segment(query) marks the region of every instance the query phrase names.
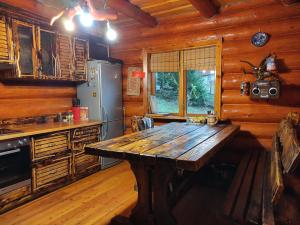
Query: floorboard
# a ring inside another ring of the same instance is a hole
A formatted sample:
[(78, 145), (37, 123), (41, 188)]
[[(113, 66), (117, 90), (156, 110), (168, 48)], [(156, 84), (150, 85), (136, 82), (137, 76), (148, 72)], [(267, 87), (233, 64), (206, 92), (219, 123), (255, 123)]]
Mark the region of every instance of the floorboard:
[(124, 162), (117, 166), (94, 174), (79, 181), (58, 190), (8, 212), (0, 216), (0, 224), (11, 225), (35, 225), (80, 224), (95, 224), (104, 225), (108, 224), (112, 217), (121, 213), (128, 216), (132, 208), (135, 204), (137, 198), (137, 194), (134, 190), (135, 179), (130, 169), (129, 164)]
[[(8, 212), (0, 216), (0, 224), (11, 225), (108, 225), (113, 217), (120, 214), (125, 216), (129, 216), (132, 208), (134, 207), (137, 199), (137, 192), (134, 191), (135, 178), (127, 162), (123, 162), (115, 167), (99, 172), (60, 189)], [(225, 221), (220, 212), (226, 195), (224, 191), (217, 188), (209, 187), (197, 182), (192, 187), (173, 209), (173, 213), (179, 225), (198, 225), (202, 224), (211, 225), (219, 224), (226, 225), (231, 225), (230, 221)]]

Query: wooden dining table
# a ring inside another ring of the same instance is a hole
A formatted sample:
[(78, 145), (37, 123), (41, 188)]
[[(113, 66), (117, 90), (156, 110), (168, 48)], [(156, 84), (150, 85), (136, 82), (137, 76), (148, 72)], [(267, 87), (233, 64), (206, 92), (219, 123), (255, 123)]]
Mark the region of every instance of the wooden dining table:
[(146, 225), (175, 225), (176, 221), (171, 212), (173, 205), (170, 200), (171, 196), (170, 183), (179, 171), (197, 171), (207, 163), (226, 143), (230, 142), (239, 131), (239, 126), (235, 125), (217, 125), (213, 126), (182, 123), (170, 123), (165, 125), (126, 135), (109, 140), (90, 144), (85, 147), (85, 153), (93, 155), (99, 155), (105, 157), (110, 157), (129, 161), (132, 170), (136, 178), (138, 190), (138, 198), (137, 203), (131, 214), (130, 218), (123, 224)]

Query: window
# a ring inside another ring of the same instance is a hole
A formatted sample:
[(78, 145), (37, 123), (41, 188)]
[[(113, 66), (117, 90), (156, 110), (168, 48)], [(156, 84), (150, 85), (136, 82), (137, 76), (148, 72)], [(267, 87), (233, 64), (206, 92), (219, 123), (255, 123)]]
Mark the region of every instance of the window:
[(220, 62), (220, 56), (218, 44), (177, 51), (149, 54), (150, 62), (149, 67), (151, 74), (151, 91), (149, 101), (150, 99), (150, 108), (152, 113), (169, 113), (173, 115), (183, 116), (198, 115), (206, 114), (210, 111), (214, 111), (219, 114), (220, 104), (220, 67), (217, 62)]

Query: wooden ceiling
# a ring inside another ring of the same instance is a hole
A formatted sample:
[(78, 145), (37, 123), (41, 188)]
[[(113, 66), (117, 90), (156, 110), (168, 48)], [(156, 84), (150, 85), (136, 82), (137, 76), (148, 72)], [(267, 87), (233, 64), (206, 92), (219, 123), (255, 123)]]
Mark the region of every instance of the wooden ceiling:
[[(118, 14), (118, 20), (114, 21), (114, 25), (123, 28), (129, 26), (145, 26), (154, 27), (159, 23), (166, 21), (172, 21), (172, 19), (198, 17), (200, 16), (207, 19), (215, 15), (222, 14), (224, 9), (228, 8), (228, 6), (240, 5), (243, 4), (247, 7), (245, 3), (251, 5), (251, 2), (260, 1), (262, 0), (106, 0), (92, 0), (96, 8), (101, 10), (106, 2), (108, 8), (114, 9)], [(33, 12), (49, 19), (67, 7), (73, 7), (80, 1), (85, 1), (83, 0), (25, 0), (21, 1), (11, 0), (0, 0), (1, 2)], [(281, 0), (285, 4), (293, 3), (300, 0)], [(269, 0), (274, 2), (280, 0)]]
[[(198, 14), (198, 10), (193, 6), (189, 0), (131, 0), (130, 2), (135, 5), (139, 7), (144, 11), (148, 13), (159, 21), (167, 20), (175, 17), (187, 15)], [(218, 8), (226, 7), (227, 5), (234, 4), (245, 0), (212, 0), (213, 4)], [(124, 15), (120, 14), (120, 19), (115, 23), (120, 24), (127, 25), (137, 23), (130, 18), (129, 18)]]

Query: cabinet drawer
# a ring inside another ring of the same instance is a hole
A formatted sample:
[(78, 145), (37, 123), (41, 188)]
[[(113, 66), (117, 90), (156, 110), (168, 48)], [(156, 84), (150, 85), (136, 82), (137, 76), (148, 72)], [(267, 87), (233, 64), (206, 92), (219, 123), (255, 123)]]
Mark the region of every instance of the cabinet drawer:
[(62, 132), (58, 133), (55, 133), (39, 137), (34, 137), (33, 140), (33, 147), (32, 149), (33, 153), (33, 159), (36, 160), (38, 159), (45, 158), (53, 156), (67, 152), (69, 148), (69, 132)]
[(9, 186), (5, 188), (0, 189), (0, 211), (1, 211), (2, 207), (1, 209), (2, 205), (3, 207), (9, 203), (14, 201), (31, 194), (31, 180), (26, 180), (13, 185)]
[(86, 145), (92, 143), (98, 142), (99, 141), (99, 137), (97, 136), (88, 136), (90, 137), (86, 137), (76, 140), (72, 141), (72, 151), (76, 152), (83, 151), (84, 151), (85, 144)]
[(96, 126), (90, 126), (86, 127), (78, 128), (74, 130), (72, 135), (72, 139), (79, 139), (84, 137), (95, 136), (99, 136), (100, 134), (100, 126), (98, 125)]
[(38, 189), (57, 183), (55, 182), (59, 180), (62, 178), (68, 178), (71, 174), (71, 155), (60, 159), (54, 160), (50, 163), (46, 165), (40, 164), (36, 164), (32, 172), (33, 182), (33, 186), (34, 190), (38, 190)]
[(75, 175), (80, 175), (88, 172), (89, 170), (97, 167), (100, 168), (100, 161), (98, 156), (88, 155), (83, 152), (82, 153), (76, 154), (74, 156), (74, 171)]

